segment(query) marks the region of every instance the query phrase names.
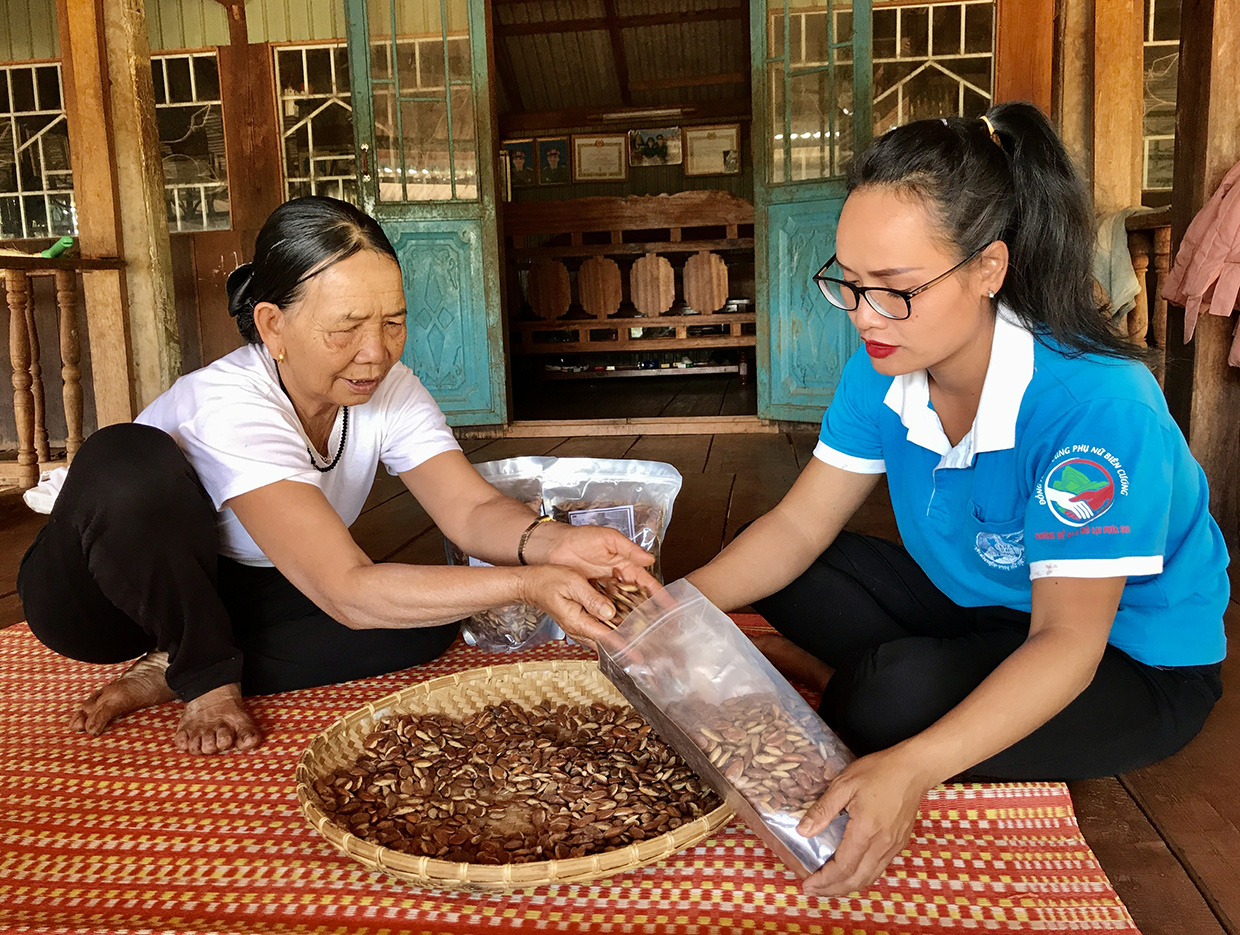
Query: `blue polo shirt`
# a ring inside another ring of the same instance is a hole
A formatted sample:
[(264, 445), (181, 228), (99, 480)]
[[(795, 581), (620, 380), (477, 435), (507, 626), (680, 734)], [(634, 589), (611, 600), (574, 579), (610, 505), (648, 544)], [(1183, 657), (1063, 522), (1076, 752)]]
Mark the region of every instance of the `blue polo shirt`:
[(1070, 356), (1041, 342), (1006, 309), (999, 309), (989, 364), (973, 428), (956, 446), (951, 446), (931, 405), (926, 370), (890, 378), (875, 372), (863, 347), (848, 361), (835, 397), (824, 418), (815, 457), (838, 468), (857, 473), (887, 473), (893, 508), (905, 547), (939, 589), (961, 607), (1000, 606), (1030, 612), (1032, 579), (1043, 577), (1128, 577), (1108, 641), (1139, 661), (1160, 667), (1218, 663), (1226, 653), (1222, 618), (1229, 596), (1227, 547), (1209, 511), (1206, 478), (1168, 410), (1161, 390), (1145, 365), (1092, 355)]

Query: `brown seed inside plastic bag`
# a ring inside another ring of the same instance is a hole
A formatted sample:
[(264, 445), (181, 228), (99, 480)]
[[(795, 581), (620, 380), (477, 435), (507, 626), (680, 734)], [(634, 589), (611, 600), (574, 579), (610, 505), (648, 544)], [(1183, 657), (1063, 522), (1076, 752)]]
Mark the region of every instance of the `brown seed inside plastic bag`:
[(727, 699), (717, 706), (701, 702), (688, 702), (678, 707), (675, 715), (680, 722), (700, 725), (690, 732), (691, 737), (738, 792), (762, 814), (785, 813), (798, 818), (825, 792), (831, 781), (847, 764), (823, 742), (815, 740), (783, 710), (777, 707), (775, 696), (749, 694)]

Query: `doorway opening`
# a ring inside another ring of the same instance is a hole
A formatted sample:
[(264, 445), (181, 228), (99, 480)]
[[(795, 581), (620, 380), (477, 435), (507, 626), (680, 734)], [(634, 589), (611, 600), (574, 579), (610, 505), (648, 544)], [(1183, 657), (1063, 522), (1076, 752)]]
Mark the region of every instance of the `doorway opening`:
[(614, 4), (604, 4), (605, 16), (532, 21), (529, 3), (497, 3), (492, 6), (500, 144), (500, 219), (511, 418), (516, 421), (753, 416), (757, 416), (755, 273), (748, 2), (733, 0), (711, 10), (675, 9), (630, 14)]

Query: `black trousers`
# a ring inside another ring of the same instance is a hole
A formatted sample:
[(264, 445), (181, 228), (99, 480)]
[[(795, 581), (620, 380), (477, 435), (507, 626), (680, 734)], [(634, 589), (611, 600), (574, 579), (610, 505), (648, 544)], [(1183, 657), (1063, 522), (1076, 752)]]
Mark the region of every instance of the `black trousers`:
[[(1031, 615), (1001, 607), (962, 608), (941, 593), (901, 545), (881, 539), (845, 532), (798, 580), (754, 606), (779, 632), (835, 669), (818, 709), (823, 718), (859, 756), (889, 747), (923, 731), (958, 704), (1027, 638)], [(1144, 766), (1176, 752), (1197, 734), (1221, 693), (1220, 664), (1185, 667), (1155, 667), (1138, 662), (1116, 647), (1108, 646), (1091, 685), (1062, 711), (1030, 735), (970, 770), (968, 777), (1008, 780), (1066, 780), (1107, 776)]]
[(344, 681), (406, 668), (437, 658), (455, 638), (458, 625), (392, 630), (351, 630), (325, 614), (275, 569), (246, 566), (217, 555), (217, 513), (193, 470), (172, 438), (156, 428), (120, 423), (90, 435), (78, 453), (47, 523), (22, 561), (17, 586), (31, 630), (49, 649), (71, 658), (94, 663), (118, 663), (156, 649), (169, 652), (168, 685), (186, 701), (222, 685), (240, 682), (244, 694), (264, 694)]

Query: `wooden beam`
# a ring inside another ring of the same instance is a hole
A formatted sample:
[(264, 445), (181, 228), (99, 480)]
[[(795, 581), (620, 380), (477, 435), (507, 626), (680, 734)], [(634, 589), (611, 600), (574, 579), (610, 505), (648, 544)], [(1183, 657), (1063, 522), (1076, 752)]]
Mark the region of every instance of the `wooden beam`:
[(628, 108), (582, 107), (552, 111), (505, 115), (500, 118), (500, 133), (506, 138), (555, 130), (613, 125), (623, 127), (635, 120), (643, 121), (647, 126), (654, 125), (674, 124), (682, 126), (722, 121), (748, 122), (751, 118), (751, 100), (747, 97), (718, 101), (671, 105), (677, 112), (653, 116), (647, 116), (653, 108), (639, 107)]
[(1144, 104), (1144, 87), (1142, 29), (1144, 10), (1142, 0), (1094, 0), (1093, 55), (1093, 163), (1092, 178), (1095, 208), (1100, 216), (1141, 202), (1143, 150), (1142, 139), (1142, 119)]
[[(62, 61), (62, 72), (81, 255), (87, 258), (118, 258), (122, 253), (120, 211), (114, 163), (113, 127), (107, 92), (109, 81), (102, 11), (93, 0), (58, 0), (57, 11)], [(125, 274), (121, 269), (84, 271), (82, 277), (93, 377), (96, 418), (99, 426), (131, 420), (136, 413), (132, 392), (132, 369)]]
[(248, 26), (245, 7), (246, 0), (216, 0), (226, 9), (228, 16), (230, 39), (230, 44), (234, 46), (249, 44), (248, 31)]
[(258, 232), (269, 214), (284, 201), (283, 180), (283, 156), (276, 106), (272, 51), (268, 43), (219, 46), (218, 58), (232, 230)]
[(994, 101), (1015, 100), (1028, 100), (1050, 114), (1052, 103), (1054, 25), (1055, 4), (1039, 0), (997, 0)]
[[(726, 21), (743, 21), (748, 15), (747, 9), (738, 6), (697, 11), (621, 16), (589, 17), (549, 21), (527, 22), (497, 25), (495, 29), (496, 36), (539, 35), (569, 32), (608, 31), (614, 28), (625, 29), (691, 23)], [(605, 9), (614, 10), (614, 4), (606, 0)]]
[[(1182, 6), (1172, 210), (1172, 244), (1177, 248), (1190, 221), (1215, 191), (1229, 168), (1240, 160), (1240, 84), (1235, 81), (1235, 63), (1240, 60), (1240, 0), (1185, 0)], [(1183, 344), (1183, 309), (1168, 307), (1167, 370), (1165, 384), (1169, 404), (1208, 477), (1211, 490), (1210, 507), (1234, 556), (1240, 545), (1240, 473), (1234, 468), (1236, 441), (1240, 434), (1240, 375), (1226, 364), (1234, 326), (1228, 318), (1204, 314), (1198, 322), (1192, 346)]]
[(603, 0), (610, 45), (612, 51), (618, 85), (622, 104), (629, 107), (632, 103), (632, 92), (626, 54), (614, 0)]
[(747, 84), (750, 76), (748, 72), (732, 72), (721, 74), (672, 77), (630, 82), (630, 88), (634, 91), (645, 91), (675, 88), (713, 86), (725, 84)]

